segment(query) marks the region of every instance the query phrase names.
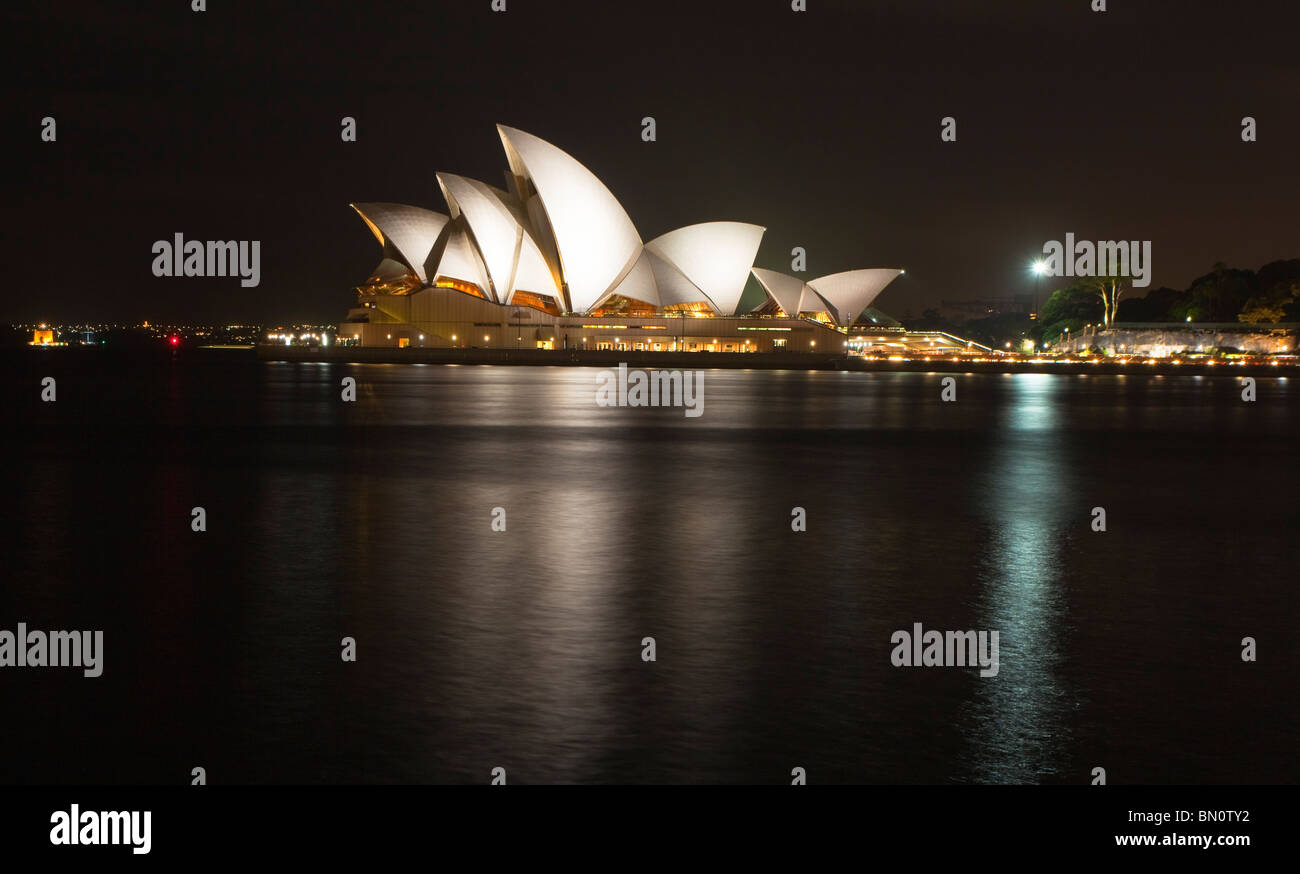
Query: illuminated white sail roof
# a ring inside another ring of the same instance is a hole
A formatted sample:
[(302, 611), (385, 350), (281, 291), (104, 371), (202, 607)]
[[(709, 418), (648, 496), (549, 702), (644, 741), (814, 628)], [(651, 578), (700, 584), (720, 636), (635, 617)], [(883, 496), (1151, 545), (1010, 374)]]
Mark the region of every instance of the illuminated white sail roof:
[(616, 294), (628, 298), (650, 304), (658, 308), (660, 304), (660, 297), (654, 271), (649, 263), (650, 255), (643, 250), (640, 256), (631, 269), (608, 294), (604, 295), (591, 309), (595, 309), (609, 297)]
[(516, 290), (551, 296), (559, 303), (561, 299), (560, 291), (555, 282), (554, 276), (535, 242), (527, 231), (521, 228), (522, 233), (516, 269), (510, 292), (512, 299)]
[(402, 204), (386, 203), (355, 203), (351, 204), (380, 242), (395, 249), (402, 259), (422, 281), (428, 281), (424, 266), (431, 249), (449, 220), (448, 216), (421, 208)]
[(640, 254), (641, 240), (633, 224), (617, 200), (595, 176), (574, 158), (551, 144), (532, 135), (506, 126), (497, 125), (513, 174), (531, 181), (535, 188), (554, 236), (564, 280), (567, 285), (571, 312), (586, 312), (608, 291)]
[(714, 303), (721, 315), (734, 315), (737, 309), (764, 231), (764, 227), (740, 222), (710, 222), (687, 226), (671, 231), (647, 243), (646, 248), (675, 266)]
[(839, 325), (852, 325), (890, 282), (904, 271), (887, 267), (846, 271), (810, 280), (808, 284), (832, 307), (831, 315)]
[(449, 224), (444, 236), (432, 253), (426, 265), (431, 281), (450, 279), (471, 283), (479, 287), (489, 300), (494, 301), (480, 257), (464, 228), (461, 220)]
[(511, 197), (505, 192), (477, 180), (452, 174), (438, 173), (437, 178), (454, 218), (463, 215), (478, 247), (498, 300), (509, 303), (517, 289), (554, 297), (558, 302), (560, 294), (551, 271), (533, 238), (520, 222), (521, 210), (511, 207)]
[(554, 145), (518, 129), (497, 125), (508, 162), (507, 191), (467, 177), (443, 173), (436, 176), (449, 206), (450, 216), (408, 205), (389, 203), (351, 204), (384, 247), (383, 260), (373, 273), (371, 282), (401, 280), (404, 288), (415, 286), (414, 280), (400, 276), (406, 270), (426, 283), (445, 278), (476, 285), (489, 300), (510, 304), (521, 291), (553, 298), (565, 313), (586, 313), (616, 294), (661, 308), (685, 304), (704, 304), (718, 316), (737, 316), (749, 275), (753, 274), (770, 300), (786, 314), (825, 313), (840, 326), (855, 322), (901, 270), (884, 268), (846, 271), (809, 280), (752, 267), (765, 228), (743, 222), (708, 222), (675, 229), (645, 244), (616, 198), (586, 167)]
[(798, 308), (798, 313), (809, 312), (817, 313), (824, 312), (833, 317), (835, 312), (834, 307), (813, 289), (809, 284), (805, 283)]
[(660, 306), (666, 307), (671, 305), (704, 302), (716, 313), (720, 312), (715, 303), (700, 289), (695, 285), (675, 266), (647, 250), (647, 256), (654, 272), (659, 293)]
[(786, 315), (796, 318), (801, 311), (820, 311), (826, 309), (826, 304), (819, 299), (814, 291), (803, 280), (775, 271), (752, 267), (752, 273), (769, 296)]
[(385, 257), (371, 272), (369, 281), (379, 281), (384, 282), (401, 278), (410, 274), (411, 270), (407, 265), (391, 258)]
[(452, 174), (438, 173), (436, 177), (446, 199), (453, 218), (463, 215), (482, 256), (495, 297), (503, 302), (507, 299), (515, 267), (515, 257), (520, 230), (518, 223), (488, 186), (481, 182)]

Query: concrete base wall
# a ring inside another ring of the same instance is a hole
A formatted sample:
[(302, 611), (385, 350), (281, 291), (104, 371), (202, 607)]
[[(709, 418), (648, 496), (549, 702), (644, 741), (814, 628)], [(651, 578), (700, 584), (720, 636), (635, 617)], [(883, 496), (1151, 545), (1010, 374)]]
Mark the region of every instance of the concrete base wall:
[(617, 367), (620, 362), (633, 368), (672, 369), (740, 368), (745, 369), (845, 369), (854, 360), (847, 356), (816, 353), (732, 353), (605, 351), (514, 349), (500, 349), (338, 346), (288, 346), (268, 342), (257, 347), (258, 358), (268, 361), (310, 361), (314, 362), (529, 365)]
[(628, 352), (647, 351), (822, 353), (844, 353), (848, 335), (806, 319), (760, 317), (703, 318), (666, 316), (555, 316), (530, 307), (501, 305), (451, 289), (429, 288), (410, 295), (375, 295), (363, 299), (338, 328), (338, 341), (363, 347), (536, 350), (542, 343), (556, 350), (570, 349), (596, 351), (604, 347)]

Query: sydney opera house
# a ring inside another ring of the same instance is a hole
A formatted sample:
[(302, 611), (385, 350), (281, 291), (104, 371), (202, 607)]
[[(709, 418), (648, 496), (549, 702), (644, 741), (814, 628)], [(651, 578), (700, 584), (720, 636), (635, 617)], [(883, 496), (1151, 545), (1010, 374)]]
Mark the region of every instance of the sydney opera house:
[(358, 290), (358, 302), (338, 329), (339, 342), (366, 346), (519, 348), (714, 352), (835, 351), (845, 345), (846, 333), (901, 269), (867, 269), (839, 272), (809, 280), (752, 266), (765, 228), (730, 220), (687, 225), (645, 242), (616, 198), (590, 171), (564, 151), (529, 133), (498, 125), (508, 164), (505, 189), (451, 173), (436, 174), (449, 212), (391, 203), (352, 204), (382, 247), (382, 260)]

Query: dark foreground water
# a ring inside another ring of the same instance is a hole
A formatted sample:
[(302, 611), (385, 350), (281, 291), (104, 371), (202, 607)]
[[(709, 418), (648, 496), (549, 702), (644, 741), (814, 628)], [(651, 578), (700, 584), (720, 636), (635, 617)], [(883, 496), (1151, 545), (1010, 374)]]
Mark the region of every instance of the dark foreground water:
[[(72, 668), (0, 668), (0, 782), (189, 782), (192, 767), (206, 767), (209, 782), (486, 782), (499, 765), (513, 782), (789, 782), (792, 767), (806, 768), (810, 782), (1087, 782), (1103, 766), (1109, 782), (1291, 782), (1297, 780), (1297, 525), (1300, 383), (1261, 378), (1255, 404), (1242, 402), (1238, 379), (1159, 376), (958, 375), (958, 401), (940, 403), (940, 375), (706, 371), (702, 417), (671, 409), (607, 409), (594, 405), (595, 369), (267, 364), (212, 350), (179, 362), (93, 362), (55, 354), (10, 364), (4, 374), (3, 557), (0, 628), (103, 629), (104, 676), (91, 680)], [(917, 622), (927, 629), (1000, 631), (1000, 674), (982, 679), (973, 668), (894, 668), (890, 635)], [(349, 374), (359, 381), (357, 403), (341, 403), (338, 382)], [(40, 376), (57, 376), (57, 402), (38, 402)], [(206, 508), (207, 532), (190, 531), (192, 507)], [(791, 531), (792, 507), (807, 509), (807, 532)], [(341, 661), (341, 638), (356, 638), (357, 662)], [(1106, 508), (1107, 532), (1091, 531), (1092, 507)], [(1257, 639), (1258, 662), (1242, 662), (1244, 636)], [(492, 508), (506, 509), (507, 531), (491, 531)], [(642, 661), (642, 638), (655, 638), (657, 661)]]

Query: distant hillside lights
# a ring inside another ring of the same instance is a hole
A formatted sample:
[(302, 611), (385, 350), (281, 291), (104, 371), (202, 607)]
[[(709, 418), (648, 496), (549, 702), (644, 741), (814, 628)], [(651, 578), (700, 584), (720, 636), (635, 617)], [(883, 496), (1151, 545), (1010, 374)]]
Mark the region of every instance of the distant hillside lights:
[(152, 267), (154, 277), (216, 277), (241, 276), (240, 286), (247, 288), (257, 287), (260, 282), (260, 241), (184, 241), (182, 233), (175, 233), (173, 241), (159, 240), (153, 244), (152, 251), (155, 256)]
[(1043, 274), (1058, 277), (1132, 277), (1132, 285), (1138, 288), (1147, 287), (1150, 283), (1152, 241), (1100, 241), (1096, 243), (1084, 240), (1076, 241), (1073, 233), (1067, 233), (1064, 245), (1054, 239), (1043, 244), (1044, 263)]

